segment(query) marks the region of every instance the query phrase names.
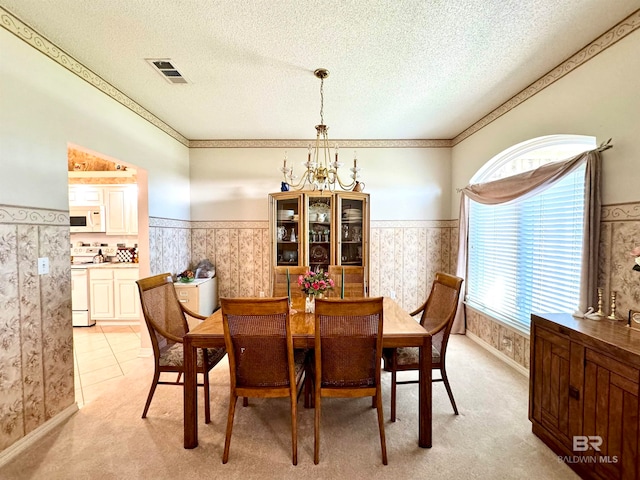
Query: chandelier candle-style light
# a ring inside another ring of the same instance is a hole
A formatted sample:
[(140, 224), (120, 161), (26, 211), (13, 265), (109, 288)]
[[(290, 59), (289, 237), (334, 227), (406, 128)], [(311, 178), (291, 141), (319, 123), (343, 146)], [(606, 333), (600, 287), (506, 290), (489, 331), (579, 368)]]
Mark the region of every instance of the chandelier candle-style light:
[(354, 161), (351, 169), (350, 182), (345, 182), (339, 177), (338, 170), (343, 164), (338, 159), (339, 147), (335, 144), (334, 151), (334, 159), (332, 163), (328, 135), (328, 127), (324, 124), (323, 113), (323, 80), (329, 76), (329, 71), (323, 68), (314, 70), (314, 75), (321, 80), (320, 93), (321, 102), (320, 111), (320, 124), (315, 126), (317, 133), (316, 137), (315, 148), (309, 145), (307, 161), (303, 164), (306, 169), (299, 181), (295, 183), (297, 179), (292, 167), (288, 166), (288, 161), (286, 151), (282, 170), (285, 182), (293, 189), (298, 190), (304, 189), (308, 184), (310, 189), (322, 191), (326, 189), (334, 191), (337, 185), (344, 190), (351, 190), (358, 182), (360, 168), (357, 164), (357, 158), (354, 151)]

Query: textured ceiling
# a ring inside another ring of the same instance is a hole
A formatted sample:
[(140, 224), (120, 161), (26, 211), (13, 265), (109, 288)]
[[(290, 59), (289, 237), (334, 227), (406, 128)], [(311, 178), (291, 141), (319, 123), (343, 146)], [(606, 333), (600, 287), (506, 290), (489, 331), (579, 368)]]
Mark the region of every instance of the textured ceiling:
[[(0, 5), (188, 139), (307, 139), (315, 136), (314, 125), (320, 121), (320, 82), (312, 72), (322, 66), (331, 72), (324, 84), (324, 119), (331, 139), (451, 139), (638, 9), (638, 0), (322, 0), (228, 0), (224, 1), (202, 0), (0, 0)], [(170, 85), (151, 68), (144, 58), (170, 58), (190, 82), (186, 85)]]

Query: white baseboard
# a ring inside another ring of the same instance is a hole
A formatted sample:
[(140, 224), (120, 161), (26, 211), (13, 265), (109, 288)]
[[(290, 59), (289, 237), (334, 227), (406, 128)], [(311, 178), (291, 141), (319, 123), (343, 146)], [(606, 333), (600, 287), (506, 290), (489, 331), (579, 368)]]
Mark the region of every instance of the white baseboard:
[(0, 468), (2, 467), (21, 454), (53, 429), (66, 420), (78, 411), (77, 403), (74, 403), (58, 414), (8, 447), (0, 453)]
[(529, 370), (522, 366), (506, 355), (468, 330), (466, 330), (465, 335), (479, 345), (507, 364), (526, 377), (529, 377)]

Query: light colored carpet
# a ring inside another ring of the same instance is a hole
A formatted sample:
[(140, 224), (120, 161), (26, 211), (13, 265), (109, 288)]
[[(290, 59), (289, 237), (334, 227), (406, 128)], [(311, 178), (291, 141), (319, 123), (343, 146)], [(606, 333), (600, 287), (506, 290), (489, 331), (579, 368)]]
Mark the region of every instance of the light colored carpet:
[[(285, 399), (253, 399), (247, 409), (238, 404), (228, 465), (221, 464), (228, 405), (228, 366), (225, 360), (212, 371), (212, 423), (204, 425), (203, 396), (199, 390), (199, 446), (192, 450), (183, 449), (182, 389), (174, 386), (158, 386), (146, 420), (140, 418), (152, 374), (151, 359), (139, 359), (140, 367), (121, 379), (108, 384), (103, 394), (42, 439), (28, 451), (0, 469), (1, 479), (159, 479), (207, 478), (280, 479), (377, 478), (414, 479), (572, 479), (578, 477), (532, 433), (528, 417), (528, 380), (465, 337), (457, 335), (451, 338), (448, 355), (448, 372), (460, 415), (454, 416), (443, 383), (435, 383), (433, 391), (433, 448), (424, 450), (417, 445), (417, 385), (398, 386), (398, 422), (385, 424), (389, 466), (382, 466), (375, 410), (368, 399), (335, 399), (323, 401), (320, 464), (313, 464), (313, 410), (299, 406), (299, 446), (297, 467), (291, 464), (289, 407)], [(385, 418), (389, 417), (389, 374), (383, 371)]]

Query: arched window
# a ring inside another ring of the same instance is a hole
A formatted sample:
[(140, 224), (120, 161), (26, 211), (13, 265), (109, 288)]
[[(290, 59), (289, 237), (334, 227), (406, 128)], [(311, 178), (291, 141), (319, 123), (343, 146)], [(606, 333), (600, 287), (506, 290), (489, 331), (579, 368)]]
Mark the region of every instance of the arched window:
[[(572, 312), (577, 308), (579, 299), (583, 229), (585, 169), (583, 165), (541, 193), (521, 200), (499, 205), (487, 205), (470, 201), (469, 207), (467, 293), (466, 300), (467, 304), (521, 331), (529, 333), (530, 313)], [(568, 159), (588, 150), (596, 148), (596, 138), (573, 135), (554, 135), (534, 139), (511, 147), (493, 158), (474, 175), (471, 183), (483, 183), (534, 169), (546, 163)]]

